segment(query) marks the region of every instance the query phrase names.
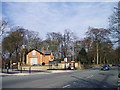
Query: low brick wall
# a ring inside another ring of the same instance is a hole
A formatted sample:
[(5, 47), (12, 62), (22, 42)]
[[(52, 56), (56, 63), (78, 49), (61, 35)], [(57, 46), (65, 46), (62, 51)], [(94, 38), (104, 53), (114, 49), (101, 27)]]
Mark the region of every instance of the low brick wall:
[(99, 64), (97, 65), (93, 65), (90, 67), (95, 68), (99, 68), (104, 64)]
[(20, 66), (19, 69), (19, 70), (23, 69), (21, 70), (45, 70), (49, 69), (49, 66)]
[(92, 65), (84, 64), (86, 65), (80, 64), (79, 66), (79, 63), (77, 69), (83, 70), (86, 69), (95, 68), (99, 68), (103, 65), (101, 64), (97, 64), (99, 65), (94, 64), (96, 65)]
[[(54, 69), (65, 69), (65, 65), (67, 68), (69, 65), (69, 63), (66, 63), (66, 65), (63, 63), (58, 63), (58, 65), (56, 66), (52, 65), (52, 66), (47, 65), (43, 66), (29, 66), (25, 65), (23, 66), (19, 66), (18, 69), (21, 70), (21, 69), (24, 70), (41, 70)], [(75, 63), (75, 67), (78, 68), (79, 68), (79, 67), (78, 63)]]
[(104, 64), (100, 64), (96, 65), (97, 64), (93, 65), (81, 65), (82, 69), (86, 69), (93, 68), (99, 68)]
[[(43, 66), (19, 66), (18, 69), (21, 70), (21, 69), (24, 70), (41, 70), (54, 69), (65, 69), (65, 64), (63, 63), (58, 63), (58, 66), (53, 66), (55, 65), (51, 66), (47, 65)], [(96, 65), (86, 65), (88, 64), (84, 65), (79, 63), (75, 63), (75, 68), (82, 70), (84, 69), (95, 68), (99, 68), (103, 65), (102, 64)], [(66, 63), (66, 67), (69, 66), (69, 63)]]

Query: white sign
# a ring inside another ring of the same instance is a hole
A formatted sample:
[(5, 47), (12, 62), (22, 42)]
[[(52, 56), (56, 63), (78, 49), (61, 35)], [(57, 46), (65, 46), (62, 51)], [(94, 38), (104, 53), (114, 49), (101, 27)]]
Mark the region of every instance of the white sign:
[(16, 63), (13, 63), (13, 65), (16, 65)]
[(32, 52), (32, 55), (36, 55), (36, 51), (34, 49)]
[(64, 58), (64, 61), (67, 62), (67, 58)]

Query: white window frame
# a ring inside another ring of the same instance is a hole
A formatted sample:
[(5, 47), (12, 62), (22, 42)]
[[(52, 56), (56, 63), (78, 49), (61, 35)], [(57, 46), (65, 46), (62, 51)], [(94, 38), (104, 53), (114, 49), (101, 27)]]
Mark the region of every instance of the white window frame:
[(32, 52), (32, 55), (36, 55), (36, 51), (34, 49)]

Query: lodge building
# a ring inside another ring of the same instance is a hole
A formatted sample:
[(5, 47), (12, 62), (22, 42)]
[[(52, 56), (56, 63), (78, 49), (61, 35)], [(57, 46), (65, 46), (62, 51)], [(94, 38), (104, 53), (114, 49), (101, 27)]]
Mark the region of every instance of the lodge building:
[(54, 59), (53, 53), (49, 50), (43, 50), (45, 49), (37, 50), (39, 49), (34, 49), (30, 51), (27, 55), (26, 60), (26, 64), (29, 65), (38, 64), (42, 65), (42, 63), (48, 64), (50, 62), (48, 61), (53, 61)]

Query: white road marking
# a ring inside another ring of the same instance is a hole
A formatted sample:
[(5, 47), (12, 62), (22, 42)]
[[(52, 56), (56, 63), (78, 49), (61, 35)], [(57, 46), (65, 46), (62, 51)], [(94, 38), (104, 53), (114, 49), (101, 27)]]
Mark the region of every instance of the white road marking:
[(93, 77), (93, 75), (92, 75), (90, 76), (86, 77), (89, 78)]
[(62, 88), (70, 87), (69, 86), (71, 85), (67, 85)]
[(117, 85), (120, 86), (120, 84)]

